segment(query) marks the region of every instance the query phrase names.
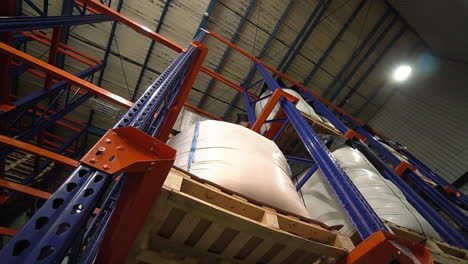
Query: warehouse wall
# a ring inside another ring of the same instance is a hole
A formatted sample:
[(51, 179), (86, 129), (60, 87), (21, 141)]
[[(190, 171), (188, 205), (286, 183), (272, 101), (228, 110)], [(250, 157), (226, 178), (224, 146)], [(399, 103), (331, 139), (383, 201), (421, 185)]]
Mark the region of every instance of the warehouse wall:
[[(419, 57), (414, 65), (411, 80), (404, 84), (392, 87), (394, 91), (393, 95), (371, 120), (370, 124), (384, 134), (406, 145), (411, 152), (451, 183), (468, 170), (468, 65), (454, 62), (436, 59), (426, 54)], [(463, 193), (468, 194), (468, 185), (462, 186)]]

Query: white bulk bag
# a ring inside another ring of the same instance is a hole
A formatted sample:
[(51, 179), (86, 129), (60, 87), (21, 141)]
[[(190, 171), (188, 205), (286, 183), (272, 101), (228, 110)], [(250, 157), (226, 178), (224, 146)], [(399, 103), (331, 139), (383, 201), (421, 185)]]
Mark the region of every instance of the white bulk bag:
[(226, 188), (281, 209), (303, 216), (308, 217), (307, 211), (290, 178), (290, 168), (284, 156), (274, 142), (242, 126), (230, 123), (210, 120), (200, 122), (186, 129), (169, 141), (168, 145), (177, 150), (175, 165), (201, 178), (206, 179)]

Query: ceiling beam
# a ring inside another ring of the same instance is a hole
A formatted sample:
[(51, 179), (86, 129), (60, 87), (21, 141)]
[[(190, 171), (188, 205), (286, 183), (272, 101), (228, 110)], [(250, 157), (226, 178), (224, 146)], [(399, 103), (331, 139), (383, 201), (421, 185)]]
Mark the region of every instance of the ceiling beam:
[(360, 58), (360, 59), (343, 81), (335, 91), (329, 100), (332, 102), (340, 93), (343, 89), (354, 76), (354, 75), (359, 69), (367, 59), (379, 45), (388, 33), (393, 27), (397, 21), (399, 17), (395, 16), (394, 16), (390, 23), (387, 26), (384, 30), (379, 36), (372, 44), (364, 55), (364, 56)]
[(348, 92), (338, 105), (338, 107), (342, 108), (349, 100), (352, 96), (361, 86), (370, 74), (390, 50), (394, 45), (403, 35), (406, 31), (407, 30), (406, 26), (403, 26), (390, 42), (386, 45), (384, 49), (378, 56), (375, 60), (367, 69), (359, 79), (352, 89)]
[[(272, 32), (257, 56), (257, 58), (262, 59), (275, 37), (288, 14), (290, 10), (296, 1), (297, 0), (290, 0), (275, 26)], [(222, 118), (225, 119), (229, 115), (232, 110), (234, 105), (237, 105), (241, 93), (237, 92), (226, 109), (224, 113)], [(255, 65), (252, 65), (243, 81), (244, 86), (245, 85), (249, 84), (253, 77), (256, 71)]]
[[(319, 23), (321, 18), (330, 5), (333, 0), (326, 0), (324, 1), (320, 1), (314, 9), (311, 15), (312, 19), (310, 27), (305, 31), (301, 39), (296, 48), (291, 45), (290, 50), (284, 57), (278, 68), (282, 73), (286, 73), (289, 67), (297, 56), (302, 48), (309, 38)], [(289, 53), (291, 55), (288, 59)]]
[(331, 52), (352, 23), (359, 14), (360, 12), (367, 2), (367, 0), (361, 0), (361, 1), (351, 15), (338, 33), (334, 39), (323, 54), (317, 63), (316, 63), (311, 71), (304, 80), (303, 83), (306, 87), (308, 85), (313, 77), (321, 67), (322, 65), (328, 57)]
[[(250, 0), (249, 4), (247, 8), (231, 38), (230, 42), (233, 43), (238, 39), (241, 30), (246, 21), (247, 18), (252, 10), (253, 7), (256, 1), (257, 0)], [(206, 102), (207, 96), (211, 91), (213, 87), (215, 81), (212, 77), (209, 82), (206, 89), (204, 94), (201, 97), (197, 107), (202, 109)], [(215, 69), (215, 73), (219, 73), (223, 66), (226, 59), (229, 55), (232, 49), (228, 46), (225, 50), (218, 64)]]
[[(116, 28), (118, 21), (114, 20), (112, 24), (111, 31), (109, 35), (103, 60), (103, 64), (105, 65), (105, 68), (101, 70), (100, 74), (98, 78), (97, 86), (101, 87), (101, 86), (107, 65), (108, 58), (111, 50), (112, 44), (113, 39), (115, 35)], [(120, 12), (123, 4), (123, 0), (118, 0), (118, 1), (116, 9), (117, 12)]]
[(386, 20), (391, 14), (392, 12), (390, 8), (388, 8), (385, 13), (377, 22), (370, 31), (365, 38), (347, 61), (338, 74), (327, 88), (322, 94), (323, 97), (326, 97), (332, 91), (335, 86), (341, 79), (347, 71), (348, 69), (354, 61), (363, 50), (365, 46), (366, 46)]
[[(141, 83), (143, 77), (149, 61), (149, 59), (151, 56), (156, 42), (155, 40), (151, 40), (150, 44), (147, 51), (145, 58), (138, 77), (133, 93), (130, 101), (134, 101), (138, 93)], [(159, 33), (168, 10), (171, 0), (166, 0), (163, 7), (160, 15), (158, 21), (158, 22), (154, 32)]]

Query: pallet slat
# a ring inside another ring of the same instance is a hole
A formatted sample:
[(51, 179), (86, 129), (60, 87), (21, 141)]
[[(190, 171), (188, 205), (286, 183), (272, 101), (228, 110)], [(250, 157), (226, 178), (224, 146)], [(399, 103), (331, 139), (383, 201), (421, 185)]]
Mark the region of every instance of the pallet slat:
[(297, 261), (311, 255), (339, 258), (347, 254), (349, 249), (336, 242), (339, 237), (344, 239), (345, 235), (333, 230), (329, 230), (315, 221), (309, 219), (305, 220), (297, 217), (285, 215), (270, 207), (251, 203), (251, 199), (235, 193), (230, 193), (207, 181), (202, 181), (178, 169), (172, 169), (165, 183), (161, 194), (153, 208), (135, 244), (127, 263), (159, 261), (161, 256), (157, 256), (152, 253), (167, 254), (167, 250), (179, 251), (196, 258), (200, 257), (237, 263), (246, 263), (267, 262), (274, 259), (277, 264), (286, 261)]

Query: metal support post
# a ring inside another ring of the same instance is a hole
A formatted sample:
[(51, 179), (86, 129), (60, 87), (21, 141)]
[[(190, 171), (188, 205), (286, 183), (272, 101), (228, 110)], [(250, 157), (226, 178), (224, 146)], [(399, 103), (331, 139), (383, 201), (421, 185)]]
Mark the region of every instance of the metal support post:
[[(188, 96), (203, 63), (206, 57), (208, 50), (208, 48), (199, 42), (191, 43), (197, 50), (192, 59), (192, 63), (188, 68), (186, 76), (184, 81), (181, 85), (180, 91), (178, 93), (173, 102), (169, 104), (171, 107), (166, 117), (162, 122), (161, 128), (158, 133), (157, 138), (164, 142), (166, 142), (169, 136), (170, 132), (180, 113)], [(205, 35), (205, 32), (201, 32), (200, 34)]]
[(252, 106), (252, 103), (248, 94), (247, 86), (243, 85), (242, 86), (243, 91), (242, 94), (245, 106), (245, 110), (246, 110), (249, 121), (249, 126), (252, 126), (256, 121), (256, 117), (255, 112)]
[[(86, 222), (104, 193), (109, 189), (114, 176), (123, 172), (127, 172), (126, 182), (107, 231), (103, 239), (102, 248), (97, 258), (100, 263), (119, 263), (123, 262), (146, 217), (175, 158), (175, 151), (156, 139), (143, 132), (148, 132), (154, 116), (159, 117), (158, 112), (174, 87), (184, 75), (194, 55), (195, 47), (189, 47), (186, 53), (182, 53), (174, 62), (137, 101), (121, 119), (82, 160), (82, 164), (75, 170), (67, 180), (37, 212), (32, 218), (0, 252), (0, 257), (7, 262), (21, 262), (34, 263), (39, 261), (52, 262), (60, 262), (70, 250), (72, 255), (77, 255), (76, 250), (86, 249), (86, 244), (72, 248), (74, 239), (85, 227)], [(37, 222), (45, 223), (37, 229)], [(102, 233), (105, 229), (105, 225), (97, 232)], [(121, 217), (131, 215), (136, 217)]]
[[(331, 188), (333, 189), (338, 199), (355, 227), (361, 238), (365, 239), (369, 237), (374, 233), (380, 230), (388, 230), (347, 175), (341, 168), (330, 152), (318, 136), (309, 125), (306, 120), (299, 112), (293, 103), (283, 99), (280, 104), (291, 123), (300, 137), (310, 155), (311, 155), (324, 175)], [(277, 89), (280, 89), (279, 85), (261, 64), (257, 64), (257, 69), (266, 82), (270, 90), (273, 92)]]
[(299, 191), (302, 187), (309, 179), (316, 170), (317, 170), (318, 166), (317, 164), (313, 164), (307, 173), (299, 182), (296, 186), (296, 191)]

